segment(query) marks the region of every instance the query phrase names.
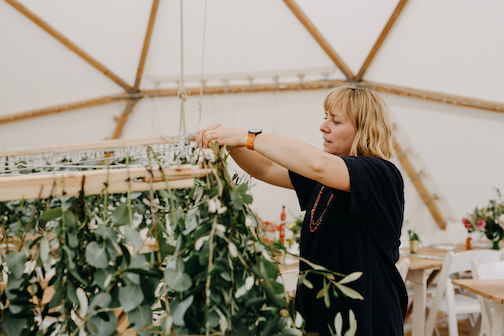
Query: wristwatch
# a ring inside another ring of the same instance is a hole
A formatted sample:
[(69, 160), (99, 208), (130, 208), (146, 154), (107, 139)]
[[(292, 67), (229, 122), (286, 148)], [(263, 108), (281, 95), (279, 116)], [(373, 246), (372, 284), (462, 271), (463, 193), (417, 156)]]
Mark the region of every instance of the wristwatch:
[(251, 150), (255, 149), (254, 148), (254, 142), (256, 135), (262, 133), (262, 129), (260, 128), (254, 127), (256, 128), (250, 128), (248, 131), (248, 136), (246, 144), (246, 147)]

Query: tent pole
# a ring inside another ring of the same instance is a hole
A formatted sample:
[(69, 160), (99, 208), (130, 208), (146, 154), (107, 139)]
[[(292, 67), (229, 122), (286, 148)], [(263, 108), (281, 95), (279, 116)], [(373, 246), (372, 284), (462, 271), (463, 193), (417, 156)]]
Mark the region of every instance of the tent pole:
[(376, 42), (366, 59), (358, 73), (356, 77), (356, 81), (360, 82), (362, 79), (364, 74), (368, 68), (382, 44), (395, 22), (398, 16), (399, 16), (408, 0), (401, 0), (396, 7)]
[(72, 42), (49, 25), (25, 7), (15, 0), (4, 0), (36, 24), (58, 40), (71, 50), (81, 57), (90, 64), (105, 75), (111, 79), (126, 90), (127, 92), (131, 92), (133, 88), (120, 78), (114, 74), (108, 69), (85, 52)]
[(296, 16), (308, 31), (314, 38), (333, 61), (344, 74), (348, 81), (354, 81), (355, 76), (347, 65), (343, 61), (329, 43), (322, 35), (304, 13), (296, 3), (292, 0), (284, 0), (285, 3)]

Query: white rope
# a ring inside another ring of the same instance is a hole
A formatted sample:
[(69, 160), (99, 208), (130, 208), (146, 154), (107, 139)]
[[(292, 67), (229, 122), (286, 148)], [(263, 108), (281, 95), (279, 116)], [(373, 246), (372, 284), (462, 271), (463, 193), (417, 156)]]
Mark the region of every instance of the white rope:
[(183, 49), (184, 51), (183, 42), (183, 0), (180, 0), (180, 21), (181, 29), (180, 27), (181, 37), (181, 73), (180, 86), (178, 92), (178, 96), (181, 100), (180, 122), (179, 131), (181, 135), (184, 135), (186, 131), (185, 114), (185, 108), (184, 104), (187, 99), (187, 95), (186, 91), (184, 87), (184, 60)]
[(202, 104), (202, 100), (204, 88), (205, 83), (203, 78), (204, 70), (204, 61), (205, 51), (206, 29), (207, 7), (207, 0), (205, 0), (204, 5), (204, 10), (203, 31), (202, 60), (201, 71), (201, 75), (200, 80), (201, 84), (200, 91), (200, 95), (198, 101), (199, 108), (198, 125), (198, 129), (202, 128), (201, 127)]

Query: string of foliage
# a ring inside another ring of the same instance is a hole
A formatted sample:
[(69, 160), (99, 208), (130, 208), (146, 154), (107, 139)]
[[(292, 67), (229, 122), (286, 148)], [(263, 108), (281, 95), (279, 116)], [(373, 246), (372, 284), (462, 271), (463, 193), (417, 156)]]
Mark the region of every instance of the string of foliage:
[[(247, 206), (253, 201), (246, 183), (235, 185), (225, 169), (225, 153), (215, 148), (215, 162), (205, 161), (212, 173), (197, 181), (192, 189), (171, 190), (167, 181), (167, 190), (108, 195), (105, 185), (104, 195), (54, 198), (45, 200), (15, 201), (0, 203), (0, 221), (3, 239), (0, 243), (0, 273), (7, 264), (8, 282), (0, 297), (0, 333), (7, 335), (116, 335), (118, 323), (125, 313), (130, 326), (140, 335), (302, 335), (302, 318), (295, 310), (293, 301), (285, 295), (283, 286), (279, 281), (279, 267), (271, 257), (272, 248), (264, 243), (259, 222)], [(330, 283), (335, 284), (334, 273), (318, 267)], [(44, 296), (51, 288), (54, 292), (48, 300)], [(150, 240), (154, 242), (153, 246), (144, 245)], [(337, 287), (353, 280), (355, 275)]]

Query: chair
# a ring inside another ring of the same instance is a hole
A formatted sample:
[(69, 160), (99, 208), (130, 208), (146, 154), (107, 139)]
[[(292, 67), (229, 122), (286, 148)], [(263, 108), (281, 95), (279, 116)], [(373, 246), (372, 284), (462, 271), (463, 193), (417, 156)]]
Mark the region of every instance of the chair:
[(400, 275), (404, 282), (406, 281), (406, 277), (409, 269), (410, 261), (408, 258), (402, 258), (400, 262), (396, 263), (396, 266), (398, 270)]
[[(471, 260), (472, 275), (474, 279), (504, 279), (504, 260), (503, 262), (504, 256), (501, 254), (501, 261), (494, 262), (481, 265), (480, 266), (477, 260)], [(492, 316), (491, 301), (481, 296), (478, 296), (478, 300), (480, 305), (481, 311), (481, 316), (482, 324), (481, 331), (480, 335), (484, 335), (491, 336)]]
[[(429, 309), (425, 332), (425, 336), (432, 336), (438, 320), (438, 312), (442, 312), (447, 318), (448, 322), (449, 336), (458, 336), (457, 315), (462, 319), (471, 319), (473, 314), (479, 314), (481, 311), (478, 300), (474, 297), (460, 293), (456, 293), (454, 286), (451, 281), (451, 277), (457, 276), (460, 272), (467, 272), (471, 270), (471, 260), (475, 260), (480, 264), (485, 264), (491, 262), (495, 262), (500, 260), (500, 252), (495, 250), (472, 250), (456, 253), (450, 251), (446, 254), (443, 265), (439, 274), (435, 295), (427, 300), (427, 306)], [(479, 329), (477, 325), (474, 327)]]

